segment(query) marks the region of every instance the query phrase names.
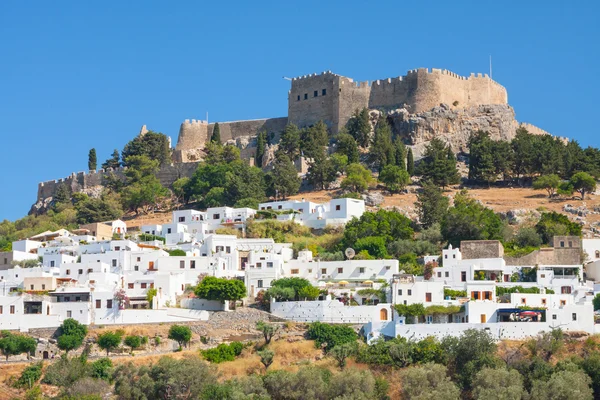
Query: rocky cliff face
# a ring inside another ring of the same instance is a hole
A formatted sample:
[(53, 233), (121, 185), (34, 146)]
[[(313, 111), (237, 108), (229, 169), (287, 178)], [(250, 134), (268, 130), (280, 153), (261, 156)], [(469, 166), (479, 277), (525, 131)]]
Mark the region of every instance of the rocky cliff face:
[(454, 108), (446, 104), (442, 104), (428, 111), (415, 114), (411, 114), (404, 108), (391, 111), (387, 114), (394, 133), (398, 134), (412, 146), (415, 159), (420, 159), (427, 144), (434, 138), (439, 138), (450, 144), (455, 153), (468, 152), (467, 143), (471, 133), (480, 130), (488, 132), (493, 140), (512, 140), (519, 125), (515, 118), (514, 109), (508, 105), (483, 105), (464, 108)]

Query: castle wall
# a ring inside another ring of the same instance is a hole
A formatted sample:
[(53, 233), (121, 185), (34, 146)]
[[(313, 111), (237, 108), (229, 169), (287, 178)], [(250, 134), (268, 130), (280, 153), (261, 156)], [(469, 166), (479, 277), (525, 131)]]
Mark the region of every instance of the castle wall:
[(334, 107), (337, 111), (337, 116), (331, 132), (336, 133), (345, 126), (356, 110), (361, 110), (369, 105), (369, 100), (371, 89), (368, 82), (360, 82), (356, 83), (352, 79), (344, 77), (340, 77), (338, 86), (336, 91), (336, 100), (334, 103)]
[(321, 120), (330, 127), (337, 125), (337, 111), (334, 107), (334, 100), (337, 95), (339, 76), (330, 72), (324, 72), (319, 75), (315, 74), (296, 78), (292, 80), (291, 88), (288, 94), (288, 114), (289, 122), (301, 127), (313, 125)]
[(185, 120), (180, 127), (176, 150), (189, 150), (197, 148), (199, 143), (206, 143), (209, 137), (208, 132), (208, 123), (204, 120)]
[[(220, 133), (221, 141), (224, 143), (230, 140), (234, 141), (239, 138), (250, 137), (255, 137), (259, 132), (264, 130), (268, 133), (278, 134), (283, 131), (289, 118), (283, 117), (275, 118), (251, 120), (227, 122), (219, 122)], [(207, 137), (211, 138), (214, 128), (214, 123), (208, 124)]]

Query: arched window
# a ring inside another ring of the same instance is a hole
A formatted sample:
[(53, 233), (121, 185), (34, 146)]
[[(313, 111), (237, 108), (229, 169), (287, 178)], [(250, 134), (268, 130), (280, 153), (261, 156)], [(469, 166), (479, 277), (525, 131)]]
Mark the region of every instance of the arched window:
[(380, 320), (383, 321), (387, 321), (388, 319), (388, 310), (385, 308), (381, 308), (380, 311)]

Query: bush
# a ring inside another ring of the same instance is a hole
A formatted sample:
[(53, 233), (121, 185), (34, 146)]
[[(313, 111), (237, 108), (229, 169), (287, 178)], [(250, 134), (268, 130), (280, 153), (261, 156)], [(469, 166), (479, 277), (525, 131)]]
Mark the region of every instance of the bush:
[(99, 379), (109, 380), (111, 376), (113, 364), (110, 358), (101, 358), (91, 363), (91, 377)]
[(201, 350), (201, 353), (204, 359), (212, 363), (219, 363), (227, 361), (234, 361), (236, 357), (240, 355), (243, 349), (244, 345), (240, 342), (233, 342), (229, 344), (221, 343), (217, 347), (205, 350)]
[(34, 386), (38, 382), (42, 375), (42, 371), (43, 363), (41, 362), (37, 362), (26, 367), (21, 374), (21, 375), (15, 384), (15, 386), (21, 388), (26, 388), (24, 387), (30, 388)]
[(310, 324), (307, 334), (310, 339), (315, 340), (316, 347), (324, 347), (326, 353), (334, 347), (346, 343), (351, 343), (357, 341), (357, 334), (351, 327), (344, 325), (331, 325), (318, 322)]
[(191, 339), (192, 334), (191, 330), (188, 326), (176, 325), (172, 325), (169, 330), (168, 338), (174, 340), (178, 342), (180, 349), (183, 344), (187, 344)]
[(140, 336), (135, 335), (133, 336), (127, 336), (124, 341), (125, 345), (129, 347), (133, 350), (140, 347), (142, 341)]
[(47, 367), (41, 383), (62, 387), (70, 386), (73, 383), (81, 378), (89, 375), (90, 371), (90, 367), (85, 357), (78, 357), (68, 358), (67, 356), (63, 356), (60, 360), (54, 362)]
[(178, 249), (174, 249), (176, 250), (172, 250), (168, 251), (170, 257), (171, 256), (186, 256), (186, 252), (184, 250)]

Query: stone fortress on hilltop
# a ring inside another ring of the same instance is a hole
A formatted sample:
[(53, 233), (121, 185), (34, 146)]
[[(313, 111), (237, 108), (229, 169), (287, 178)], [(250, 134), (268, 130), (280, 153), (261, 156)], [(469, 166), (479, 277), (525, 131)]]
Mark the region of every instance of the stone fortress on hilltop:
[[(447, 70), (421, 68), (409, 71), (405, 76), (372, 81), (358, 82), (330, 71), (293, 78), (288, 95), (288, 117), (224, 122), (219, 122), (221, 142), (236, 145), (240, 150), (241, 157), (254, 164), (257, 134), (262, 131), (267, 131), (268, 144), (261, 167), (266, 168), (272, 163), (281, 133), (289, 122), (301, 128), (323, 121), (334, 135), (347, 124), (355, 111), (368, 107), (373, 124), (381, 112), (386, 113), (394, 134), (400, 135), (418, 159), (431, 139), (437, 137), (449, 143), (456, 153), (466, 152), (469, 135), (476, 130), (488, 131), (493, 140), (512, 140), (519, 125), (534, 134), (549, 134), (533, 125), (516, 122), (514, 110), (508, 104), (507, 90), (486, 74), (474, 74), (464, 77)], [(180, 127), (177, 143), (173, 153), (173, 164), (162, 168), (158, 175), (162, 183), (167, 186), (180, 177), (191, 175), (204, 155), (204, 150), (212, 134), (215, 124), (193, 119), (184, 121)], [(63, 179), (39, 183), (37, 204), (48, 202), (59, 185), (68, 184), (74, 193), (101, 185), (104, 170), (89, 173), (80, 172)], [(300, 159), (296, 166), (302, 171), (306, 165)], [(143, 126), (140, 135), (146, 130)]]

